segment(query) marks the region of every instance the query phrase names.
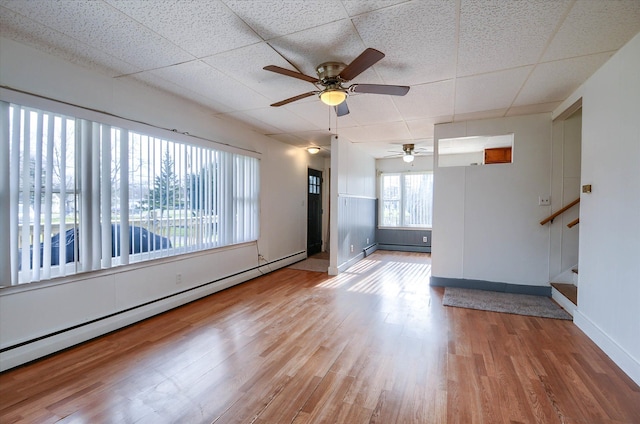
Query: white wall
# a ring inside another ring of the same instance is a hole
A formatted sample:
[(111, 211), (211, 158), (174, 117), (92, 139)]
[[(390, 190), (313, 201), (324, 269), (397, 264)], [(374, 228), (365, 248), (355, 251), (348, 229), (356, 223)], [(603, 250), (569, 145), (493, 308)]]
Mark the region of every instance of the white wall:
[[(368, 244), (366, 239), (373, 240), (375, 232), (375, 207), (373, 211), (373, 216), (355, 216), (363, 202), (356, 200), (375, 202), (376, 190), (376, 164), (375, 159), (355, 144), (343, 139), (333, 136), (331, 146), (331, 192), (330, 205), (331, 211), (330, 234), (330, 262), (329, 273), (335, 275), (345, 270), (362, 256), (361, 249)], [(353, 253), (348, 249), (351, 245), (355, 246)], [(345, 210), (345, 208), (354, 207), (353, 211)], [(339, 219), (343, 217), (348, 219)]]
[(337, 194), (345, 196), (354, 196), (371, 198), (375, 198), (376, 193), (375, 180), (375, 159), (359, 146), (344, 139), (335, 137), (332, 141), (332, 169), (337, 170), (334, 174), (337, 178)]
[(592, 184), (592, 194), (582, 194), (580, 208), (579, 276), (578, 308), (573, 321), (606, 352), (636, 383), (640, 383), (640, 212), (640, 33), (620, 50), (583, 85), (582, 170), (582, 184)]
[(484, 154), (483, 150), (478, 152), (463, 153), (457, 154), (453, 154), (439, 155), (438, 162), (440, 167), (455, 166), (472, 166), (472, 164), (480, 165), (484, 163)]
[[(52, 283), (37, 283), (0, 290), (0, 346), (5, 349), (27, 341), (24, 346), (12, 348), (0, 354), (0, 369), (6, 369), (115, 329), (197, 298), (259, 275), (258, 264), (263, 272), (280, 267), (304, 258), (306, 246), (306, 184), (309, 159), (306, 151), (258, 134), (239, 125), (217, 119), (206, 108), (125, 78), (114, 79), (77, 66), (15, 42), (0, 38), (0, 85), (113, 114), (121, 117), (183, 132), (260, 153), (261, 184), (260, 191), (260, 237), (257, 243), (251, 243), (85, 274)], [(33, 343), (28, 341), (84, 323), (85, 325)], [(182, 284), (176, 285), (176, 273), (182, 273)], [(262, 254), (268, 263), (258, 261), (258, 253)], [(106, 319), (101, 319), (114, 313), (118, 314)], [(161, 301), (156, 300), (175, 294)]]
[(438, 155), (435, 153), (434, 186), (434, 210), (432, 252), (432, 276), (437, 277), (477, 280), (523, 285), (548, 286), (549, 258), (549, 228), (538, 225), (540, 220), (549, 215), (550, 206), (538, 206), (538, 197), (550, 195), (551, 147), (551, 114), (533, 115), (435, 125), (436, 153), (438, 140), (443, 138), (514, 133), (513, 163), (459, 167), (438, 167)]

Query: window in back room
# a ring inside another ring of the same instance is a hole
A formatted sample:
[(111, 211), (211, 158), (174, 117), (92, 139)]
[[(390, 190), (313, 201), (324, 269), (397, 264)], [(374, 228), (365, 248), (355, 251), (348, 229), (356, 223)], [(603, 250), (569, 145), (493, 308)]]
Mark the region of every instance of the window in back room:
[(381, 173), (380, 184), (379, 221), (377, 225), (381, 228), (404, 228), (421, 229), (432, 228), (433, 172), (403, 172), (401, 173)]

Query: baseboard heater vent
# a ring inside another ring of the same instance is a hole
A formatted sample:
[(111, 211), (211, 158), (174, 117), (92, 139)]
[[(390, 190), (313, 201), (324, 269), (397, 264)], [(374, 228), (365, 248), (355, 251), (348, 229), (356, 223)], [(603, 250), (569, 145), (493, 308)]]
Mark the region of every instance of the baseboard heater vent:
[(364, 255), (364, 257), (367, 257), (378, 249), (378, 245), (379, 244), (375, 243), (368, 246), (363, 249)]

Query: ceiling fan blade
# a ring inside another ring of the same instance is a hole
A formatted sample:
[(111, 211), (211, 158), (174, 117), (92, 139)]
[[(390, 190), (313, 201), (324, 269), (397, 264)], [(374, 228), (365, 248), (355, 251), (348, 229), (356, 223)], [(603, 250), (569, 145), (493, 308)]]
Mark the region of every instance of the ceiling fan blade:
[(339, 117), (349, 114), (349, 109), (346, 100), (334, 107), (337, 115)]
[(270, 105), (270, 106), (277, 107), (282, 106), (289, 103), (317, 94), (317, 91), (312, 91), (310, 92), (305, 93), (286, 99), (281, 101)]
[(315, 83), (319, 81), (318, 79), (301, 73), (283, 68), (278, 66), (272, 65), (267, 65), (263, 69), (283, 75), (303, 80), (308, 82)]
[(364, 71), (383, 58), (385, 55), (381, 52), (372, 48), (368, 48), (342, 70), (339, 76), (344, 80), (347, 81), (351, 80)]
[(376, 84), (355, 84), (349, 87), (349, 91), (361, 93), (381, 94), (388, 95), (404, 96), (409, 91), (410, 87), (408, 86), (384, 85)]

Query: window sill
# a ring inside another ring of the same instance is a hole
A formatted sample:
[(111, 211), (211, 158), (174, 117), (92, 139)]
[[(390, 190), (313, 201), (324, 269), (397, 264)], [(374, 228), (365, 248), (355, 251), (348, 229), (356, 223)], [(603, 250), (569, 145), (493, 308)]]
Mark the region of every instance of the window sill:
[(396, 227), (382, 226), (378, 226), (377, 229), (382, 230), (393, 230), (412, 231), (431, 231), (433, 227)]
[(162, 264), (181, 261), (200, 256), (210, 255), (219, 252), (241, 248), (257, 243), (257, 241), (250, 241), (207, 249), (154, 259), (131, 263), (131, 264), (115, 266), (110, 268), (81, 272), (75, 274), (53, 278), (36, 282), (23, 283), (15, 285), (6, 285), (0, 286), (0, 297), (28, 291), (44, 289), (49, 287), (72, 283), (102, 276), (128, 272), (143, 268), (156, 266)]

